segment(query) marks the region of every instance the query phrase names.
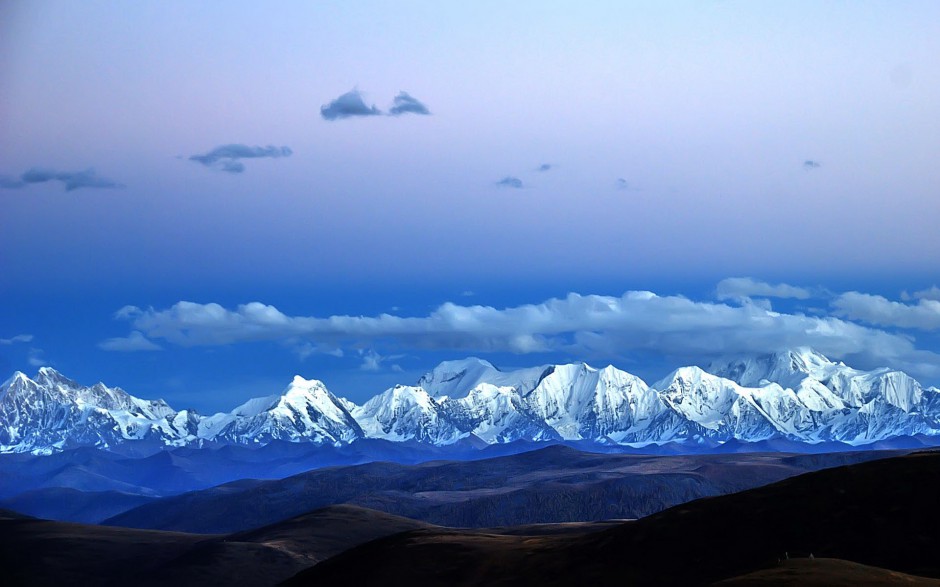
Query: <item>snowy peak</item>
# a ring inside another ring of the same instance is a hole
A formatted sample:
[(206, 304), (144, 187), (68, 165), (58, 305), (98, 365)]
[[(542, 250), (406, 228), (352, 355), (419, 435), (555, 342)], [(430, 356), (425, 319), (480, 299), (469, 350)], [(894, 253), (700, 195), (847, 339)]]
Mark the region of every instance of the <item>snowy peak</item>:
[(707, 368), (708, 372), (734, 381), (745, 386), (756, 387), (769, 382), (775, 382), (785, 386), (794, 387), (807, 376), (818, 380), (824, 378), (834, 370), (845, 366), (833, 362), (820, 353), (804, 346), (775, 353), (743, 357), (728, 358), (714, 362)]
[(290, 384), (281, 394), (250, 400), (229, 413), (220, 413), (205, 419), (199, 423), (198, 432), (200, 438), (210, 440), (254, 444), (262, 444), (275, 440), (296, 441), (305, 440), (318, 443), (340, 444), (352, 441), (363, 436), (363, 431), (348, 409), (346, 404), (331, 393), (321, 381), (295, 376)]
[(171, 444), (181, 439), (167, 431), (160, 423), (175, 413), (162, 401), (148, 401), (133, 397), (119, 388), (110, 388), (101, 383), (89, 387), (85, 387), (49, 368), (41, 368), (33, 380), (19, 372), (5, 382), (0, 393), (0, 452), (50, 452), (74, 446), (88, 445), (111, 447), (129, 440), (155, 439), (159, 444)]
[(428, 392), (432, 397), (439, 398), (445, 397), (462, 398), (482, 383), (486, 383), (500, 387), (513, 387), (521, 393), (526, 393), (535, 387), (548, 367), (543, 366), (506, 371), (497, 368), (487, 361), (475, 357), (463, 360), (443, 362), (420, 378), (417, 384)]
[(397, 441), (414, 440), (429, 442), (436, 444), (449, 444), (466, 435), (452, 422), (436, 400), (429, 395), (427, 391), (420, 387), (398, 385), (369, 400), (360, 408), (353, 409), (353, 414), (367, 436)]

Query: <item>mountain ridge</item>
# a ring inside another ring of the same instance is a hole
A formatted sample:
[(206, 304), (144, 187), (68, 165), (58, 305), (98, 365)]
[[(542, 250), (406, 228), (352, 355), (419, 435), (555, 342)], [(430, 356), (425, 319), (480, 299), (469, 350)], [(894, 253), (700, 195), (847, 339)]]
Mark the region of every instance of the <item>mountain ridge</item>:
[(32, 379), (18, 371), (0, 386), (0, 452), (47, 454), (83, 445), (110, 449), (130, 443), (152, 448), (235, 444), (262, 445), (275, 440), (339, 446), (370, 438), (401, 442), (411, 441), (443, 446), (463, 441), (492, 444), (520, 441), (580, 441), (637, 446), (675, 442), (696, 446), (731, 441), (761, 442), (778, 438), (808, 443), (833, 442), (865, 444), (902, 436), (940, 436), (940, 389), (925, 387), (903, 372), (884, 368), (864, 372), (830, 360), (809, 348), (800, 347), (771, 354), (724, 358), (705, 368), (684, 365), (650, 386), (640, 378), (610, 365), (599, 370), (585, 363), (535, 366), (506, 372), (477, 357), (444, 362), (421, 377), (416, 386), (395, 385), (360, 405), (333, 394), (322, 381), (296, 376), (281, 393), (249, 400), (231, 411), (204, 416), (192, 410), (177, 411), (162, 400), (145, 400), (100, 383), (85, 387), (46, 366)]

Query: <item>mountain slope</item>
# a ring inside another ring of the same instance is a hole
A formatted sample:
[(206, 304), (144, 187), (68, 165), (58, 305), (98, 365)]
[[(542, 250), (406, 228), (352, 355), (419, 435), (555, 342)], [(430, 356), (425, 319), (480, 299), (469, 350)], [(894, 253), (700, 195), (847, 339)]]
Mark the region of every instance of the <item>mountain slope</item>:
[(375, 584), (384, 577), (394, 577), (399, 584), (504, 585), (569, 585), (574, 584), (701, 585), (776, 566), (785, 556), (834, 558), (926, 577), (940, 577), (940, 560), (935, 556), (940, 544), (940, 509), (934, 497), (940, 485), (940, 453), (932, 452), (872, 461), (810, 473), (744, 492), (694, 501), (603, 531), (579, 536), (517, 537), (448, 531), (420, 530), (382, 539), (350, 550), (297, 575), (288, 585), (332, 584), (340, 580), (352, 584)]

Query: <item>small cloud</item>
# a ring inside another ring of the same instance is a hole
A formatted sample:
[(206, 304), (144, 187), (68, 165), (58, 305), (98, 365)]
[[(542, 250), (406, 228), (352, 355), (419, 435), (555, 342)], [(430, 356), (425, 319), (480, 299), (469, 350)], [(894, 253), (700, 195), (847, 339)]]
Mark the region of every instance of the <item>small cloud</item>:
[(615, 189), (625, 191), (641, 191), (640, 188), (636, 187), (629, 183), (626, 179), (621, 177), (616, 179), (615, 185)]
[[(364, 350), (360, 350), (359, 352), (363, 359), (360, 369), (364, 371), (370, 371), (375, 372), (383, 369), (383, 363), (403, 358), (405, 354), (399, 354), (383, 356), (372, 349)], [(398, 372), (402, 370), (400, 366), (396, 364), (389, 365), (390, 370)]]
[(814, 160), (805, 160), (802, 166), (804, 170), (813, 170), (821, 167), (821, 163)]
[(94, 169), (90, 168), (82, 171), (68, 172), (61, 172), (49, 169), (33, 168), (23, 173), (17, 178), (12, 178), (8, 176), (0, 177), (0, 188), (11, 189), (20, 189), (32, 184), (46, 183), (53, 181), (61, 182), (66, 192), (82, 188), (97, 188), (101, 189), (120, 188), (124, 186), (112, 180), (97, 175)]
[(31, 348), (28, 355), (27, 360), (28, 364), (33, 367), (40, 367), (47, 366), (48, 362), (43, 356), (44, 352), (42, 349), (35, 348)]
[(542, 163), (537, 169), (537, 171), (542, 172), (546, 172), (551, 170), (557, 168), (557, 165), (549, 163)]
[(0, 345), (11, 345), (17, 343), (28, 343), (32, 341), (34, 337), (30, 334), (20, 334), (14, 336), (10, 338), (0, 338)]
[(356, 88), (344, 94), (343, 94), (325, 105), (321, 106), (321, 115), (325, 120), (332, 121), (354, 117), (382, 115), (382, 112), (374, 106), (367, 106), (363, 99), (362, 95)]
[(496, 182), (496, 186), (508, 188), (519, 189), (524, 187), (522, 180), (516, 177), (512, 176), (507, 176)]
[(154, 351), (163, 350), (160, 346), (148, 339), (139, 331), (133, 331), (126, 337), (120, 337), (110, 338), (101, 342), (97, 345), (100, 349), (108, 351), (128, 352), (149, 351)]
[(421, 115), (429, 115), (431, 114), (427, 106), (406, 92), (402, 91), (394, 98), (392, 107), (389, 110), (389, 115), (394, 116), (399, 116), (403, 114), (409, 113)]
[(265, 147), (240, 144), (230, 144), (217, 147), (204, 154), (190, 155), (189, 160), (197, 162), (209, 167), (216, 167), (228, 173), (242, 173), (246, 168), (240, 159), (267, 158), (278, 158), (292, 156), (292, 150), (285, 146), (279, 147), (271, 145)]
[(295, 347), (294, 350), (302, 362), (314, 354), (323, 354), (339, 358), (344, 356), (342, 349), (328, 345), (322, 344), (314, 344), (307, 342)]
[(914, 292), (912, 296), (915, 299), (922, 300), (920, 299), (927, 300), (940, 301), (940, 288), (935, 285), (927, 289), (922, 290)]
[(771, 284), (748, 277), (725, 278), (717, 284), (716, 291), (717, 300), (743, 300), (752, 301), (749, 299), (755, 297), (764, 298), (787, 298), (805, 300), (813, 297), (813, 292), (806, 288), (794, 286), (785, 283)]
[(143, 312), (139, 307), (131, 305), (125, 305), (114, 313), (113, 318), (117, 320), (129, 320), (138, 316), (142, 314)]
[(470, 290), (464, 290), (460, 295), (464, 297), (472, 297), (476, 295), (474, 291)]

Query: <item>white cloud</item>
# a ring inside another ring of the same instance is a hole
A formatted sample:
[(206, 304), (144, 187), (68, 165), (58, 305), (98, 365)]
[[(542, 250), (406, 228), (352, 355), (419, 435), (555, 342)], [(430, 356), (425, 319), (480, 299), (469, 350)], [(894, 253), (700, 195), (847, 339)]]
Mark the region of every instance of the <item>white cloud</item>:
[(161, 347), (147, 338), (139, 331), (134, 330), (126, 337), (116, 337), (107, 339), (99, 343), (98, 346), (101, 350), (124, 352), (151, 351), (163, 350)]
[[(886, 326), (927, 331), (940, 329), (940, 301), (923, 296), (916, 304), (907, 304), (889, 300), (884, 297), (856, 292), (848, 292), (840, 295), (831, 302), (836, 315), (881, 326)], [(917, 292), (915, 295), (926, 292)]]
[(622, 358), (635, 351), (649, 351), (697, 362), (729, 353), (770, 352), (794, 346), (810, 346), (834, 358), (864, 357), (866, 362), (893, 366), (903, 363), (914, 373), (940, 375), (940, 354), (917, 349), (912, 339), (831, 316), (778, 313), (756, 304), (733, 305), (695, 301), (679, 296), (659, 296), (651, 292), (631, 291), (620, 297), (574, 294), (537, 303), (505, 308), (445, 303), (424, 317), (404, 317), (387, 314), (375, 316), (287, 316), (272, 306), (255, 302), (228, 309), (213, 303), (178, 302), (168, 309), (127, 311), (131, 325), (149, 338), (186, 346), (297, 339), (334, 346), (353, 345), (363, 348), (379, 342), (400, 349), (434, 349), (467, 352), (508, 352), (520, 354), (555, 351), (586, 358)]
[(42, 349), (34, 348), (30, 348), (27, 359), (28, 364), (33, 367), (40, 367), (47, 366), (48, 362), (43, 356), (44, 352)]
[[(405, 356), (400, 354), (383, 356), (372, 349), (367, 350), (360, 350), (360, 354), (363, 359), (360, 369), (366, 371), (379, 371), (383, 369), (383, 363), (392, 360), (396, 360)], [(401, 373), (402, 369), (398, 364), (393, 364), (388, 367), (393, 371)]]
[(808, 289), (785, 284), (771, 284), (748, 277), (736, 277), (722, 280), (717, 286), (717, 300), (741, 299), (755, 297), (768, 298), (766, 297), (783, 298), (809, 299), (813, 293)]
[(294, 349), (301, 361), (305, 360), (309, 357), (315, 354), (323, 354), (339, 358), (343, 357), (344, 353), (342, 349), (328, 345), (318, 344), (314, 344), (307, 342), (305, 342), (294, 346)]
[(0, 345), (11, 345), (17, 343), (28, 343), (32, 341), (34, 337), (30, 334), (20, 334), (14, 336), (10, 338), (0, 338)]
[(940, 301), (940, 288), (933, 284), (930, 288), (914, 292), (913, 297), (916, 299), (925, 299), (929, 300)]

